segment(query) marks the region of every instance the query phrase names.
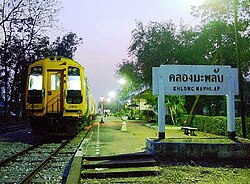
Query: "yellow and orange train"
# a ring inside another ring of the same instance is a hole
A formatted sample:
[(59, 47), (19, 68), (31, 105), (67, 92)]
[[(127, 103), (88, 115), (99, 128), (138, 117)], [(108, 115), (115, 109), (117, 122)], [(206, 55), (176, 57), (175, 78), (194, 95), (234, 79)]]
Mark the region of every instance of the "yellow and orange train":
[(73, 135), (90, 120), (96, 115), (96, 105), (87, 78), (86, 79), (84, 68), (77, 62), (71, 59), (63, 57), (49, 57), (32, 63), (29, 67), (28, 72), (26, 95), (26, 115), (30, 120), (33, 131), (36, 136), (45, 135), (71, 136)]

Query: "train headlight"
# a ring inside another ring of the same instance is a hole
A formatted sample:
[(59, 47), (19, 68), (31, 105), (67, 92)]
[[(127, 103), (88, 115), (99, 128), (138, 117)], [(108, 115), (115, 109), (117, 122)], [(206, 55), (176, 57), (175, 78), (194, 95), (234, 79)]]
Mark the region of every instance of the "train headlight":
[(76, 96), (74, 97), (68, 97), (66, 98), (66, 102), (69, 104), (78, 104), (82, 103), (83, 98), (81, 97), (83, 96), (77, 96), (79, 97)]
[(82, 97), (78, 97), (74, 98), (74, 104), (80, 104), (82, 101)]
[(68, 96), (66, 101), (68, 104), (72, 104), (73, 103), (73, 99), (69, 97)]

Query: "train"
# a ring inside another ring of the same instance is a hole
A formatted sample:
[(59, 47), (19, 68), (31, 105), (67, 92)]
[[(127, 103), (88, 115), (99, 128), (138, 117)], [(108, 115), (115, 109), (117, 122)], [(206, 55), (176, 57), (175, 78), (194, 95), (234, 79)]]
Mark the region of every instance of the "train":
[(92, 119), (93, 120), (96, 114), (96, 104), (88, 81), (86, 76), (84, 67), (77, 62), (69, 58), (63, 57), (47, 57), (30, 64), (28, 70), (25, 100), (26, 105), (25, 108), (27, 118), (29, 119), (34, 136), (38, 138), (41, 136), (73, 136), (82, 128), (88, 125)]

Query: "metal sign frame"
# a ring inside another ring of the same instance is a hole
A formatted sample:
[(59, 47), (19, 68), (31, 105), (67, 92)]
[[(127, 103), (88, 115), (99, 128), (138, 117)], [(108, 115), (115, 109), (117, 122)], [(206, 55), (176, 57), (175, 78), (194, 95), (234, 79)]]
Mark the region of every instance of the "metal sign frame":
[(238, 80), (238, 69), (229, 66), (211, 65), (162, 65), (159, 67), (152, 67), (153, 83), (153, 94), (158, 96), (158, 119), (159, 139), (165, 139), (165, 116), (166, 112), (165, 101), (165, 95), (227, 95), (227, 127), (229, 135), (235, 135), (235, 112), (234, 95), (238, 95), (239, 91)]

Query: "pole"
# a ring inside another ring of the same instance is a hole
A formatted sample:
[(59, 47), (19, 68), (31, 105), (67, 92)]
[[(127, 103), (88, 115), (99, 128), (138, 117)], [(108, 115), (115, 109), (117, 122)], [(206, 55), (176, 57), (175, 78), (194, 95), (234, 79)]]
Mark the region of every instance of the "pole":
[(166, 115), (165, 101), (164, 84), (163, 79), (162, 81), (162, 76), (160, 76), (161, 78), (159, 82), (159, 87), (158, 104), (158, 121), (159, 137), (160, 141), (161, 139), (165, 139), (165, 113)]
[(98, 122), (97, 136), (96, 150), (96, 155), (99, 156), (100, 154), (100, 136), (99, 138), (100, 132), (100, 122)]
[(104, 123), (104, 97), (101, 97), (101, 118), (100, 123)]
[(140, 110), (141, 112), (140, 107), (140, 102), (141, 104), (140, 100), (141, 90), (139, 92), (139, 107), (138, 105), (139, 111), (139, 120), (140, 118), (140, 113), (141, 115)]
[(240, 107), (241, 116), (242, 130), (242, 134), (243, 138), (246, 138), (246, 131), (245, 114), (245, 109), (244, 94), (244, 90), (243, 86), (244, 86), (243, 78), (241, 70), (241, 65), (239, 59), (239, 54), (238, 37), (238, 33), (237, 14), (238, 4), (238, 0), (233, 0), (234, 10), (234, 21), (235, 37), (236, 53), (236, 57), (238, 72), (239, 83), (240, 101), (241, 102)]
[(234, 140), (236, 135), (235, 126), (235, 100), (234, 95), (231, 90), (230, 94), (227, 95), (227, 121), (228, 121), (227, 123), (228, 137), (233, 140)]

